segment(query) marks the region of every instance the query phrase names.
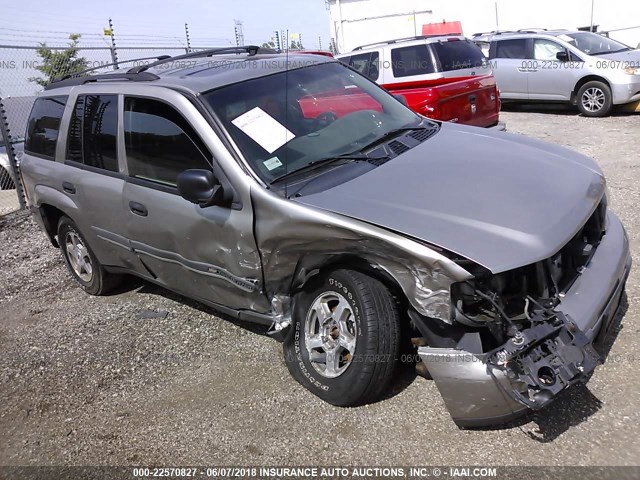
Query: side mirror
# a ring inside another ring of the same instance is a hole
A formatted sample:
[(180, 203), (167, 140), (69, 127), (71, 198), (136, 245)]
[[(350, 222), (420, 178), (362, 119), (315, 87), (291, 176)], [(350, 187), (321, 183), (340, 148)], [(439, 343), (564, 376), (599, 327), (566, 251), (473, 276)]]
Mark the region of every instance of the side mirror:
[(178, 175), (177, 182), (177, 187), (180, 194), (183, 198), (203, 208), (215, 205), (221, 206), (225, 204), (225, 196), (223, 187), (215, 176), (213, 172), (205, 169), (190, 169), (184, 171)]
[(393, 95), (399, 102), (408, 107), (408, 103), (406, 99), (403, 95), (399, 94), (393, 94)]
[(556, 59), (562, 62), (568, 62), (569, 60), (569, 55), (567, 51), (561, 51), (556, 53)]

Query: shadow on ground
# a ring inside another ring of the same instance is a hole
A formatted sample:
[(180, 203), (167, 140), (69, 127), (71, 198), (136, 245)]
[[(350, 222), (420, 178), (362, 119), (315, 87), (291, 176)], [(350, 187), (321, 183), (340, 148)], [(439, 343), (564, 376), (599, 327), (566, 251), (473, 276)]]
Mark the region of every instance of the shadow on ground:
[[(569, 116), (582, 116), (576, 107), (567, 103), (537, 102), (513, 102), (503, 101), (501, 107), (501, 111), (507, 112), (540, 113)], [(636, 112), (624, 110), (624, 106), (616, 105), (610, 115), (612, 117), (622, 117), (636, 115), (640, 115)]]

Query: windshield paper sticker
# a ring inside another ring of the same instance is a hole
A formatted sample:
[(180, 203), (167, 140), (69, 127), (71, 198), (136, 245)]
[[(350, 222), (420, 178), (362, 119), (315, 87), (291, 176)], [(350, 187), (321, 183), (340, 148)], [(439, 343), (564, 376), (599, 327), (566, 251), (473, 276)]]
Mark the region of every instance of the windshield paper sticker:
[(270, 171), (274, 170), (274, 169), (279, 167), (283, 165), (277, 156), (264, 161), (263, 163), (266, 168)]
[(250, 137), (263, 148), (271, 154), (296, 136), (288, 130), (288, 129), (259, 107), (257, 107), (232, 120), (232, 123)]

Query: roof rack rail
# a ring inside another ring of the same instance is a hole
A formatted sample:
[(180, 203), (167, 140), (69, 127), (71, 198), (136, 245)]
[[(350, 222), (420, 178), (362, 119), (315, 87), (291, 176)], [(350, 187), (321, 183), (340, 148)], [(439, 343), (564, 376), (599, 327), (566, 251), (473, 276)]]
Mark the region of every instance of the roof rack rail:
[(517, 33), (537, 33), (543, 31), (548, 31), (548, 29), (542, 28), (527, 28), (525, 29), (519, 29), (518, 28)]
[(131, 74), (136, 74), (144, 72), (149, 69), (171, 61), (202, 57), (206, 57), (214, 55), (233, 53), (246, 53), (250, 56), (256, 55), (260, 49), (260, 46), (250, 45), (251, 46), (226, 47), (197, 51), (184, 54), (156, 61), (149, 64), (131, 68), (127, 72)]
[(123, 60), (94, 67), (88, 69), (73, 73), (65, 75), (61, 77), (54, 79), (53, 82), (57, 82), (71, 78), (84, 75), (91, 72), (107, 67), (117, 66), (121, 64), (139, 61), (152, 60), (166, 60), (172, 57), (169, 55), (161, 55), (159, 56), (145, 57), (127, 60)]
[(455, 34), (437, 34), (423, 35), (403, 38), (383, 41), (376, 42), (359, 46), (353, 49), (353, 51), (357, 51), (369, 47), (377, 45), (383, 45), (392, 44), (410, 41), (419, 40), (438, 37), (455, 36), (461, 36), (461, 34)]
[(493, 31), (483, 32), (479, 32), (472, 35), (472, 38), (485, 35), (498, 35), (510, 33), (517, 33), (517, 32), (510, 30), (495, 30)]
[(75, 86), (93, 82), (113, 80), (128, 80), (137, 82), (148, 81), (152, 81), (161, 78), (149, 72), (133, 73), (126, 73), (112, 73), (74, 77), (64, 79), (52, 82), (45, 86), (43, 90), (48, 90), (56, 88), (60, 88), (70, 86)]

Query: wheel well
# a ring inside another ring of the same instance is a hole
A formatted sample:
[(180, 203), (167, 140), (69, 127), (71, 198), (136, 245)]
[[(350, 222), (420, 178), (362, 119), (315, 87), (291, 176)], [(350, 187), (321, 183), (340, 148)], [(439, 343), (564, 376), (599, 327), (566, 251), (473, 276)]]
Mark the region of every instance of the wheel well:
[(577, 83), (571, 95), (571, 103), (575, 105), (577, 102), (577, 96), (578, 92), (583, 85), (591, 81), (599, 81), (605, 83), (611, 90), (611, 85), (608, 80), (602, 77), (595, 75), (589, 75), (580, 79)]
[(40, 207), (40, 211), (45, 229), (48, 236), (51, 242), (55, 247), (60, 247), (56, 239), (58, 224), (61, 217), (66, 215), (64, 212), (53, 206), (48, 204), (42, 204)]
[(401, 312), (406, 312), (408, 305), (408, 301), (404, 292), (400, 286), (392, 276), (382, 269), (373, 267), (368, 261), (354, 255), (340, 255), (323, 264), (313, 275), (309, 275), (301, 285), (296, 289), (296, 291), (304, 287), (310, 279), (334, 270), (341, 269), (347, 269), (357, 271), (376, 279), (383, 283), (390, 291), (401, 307)]

